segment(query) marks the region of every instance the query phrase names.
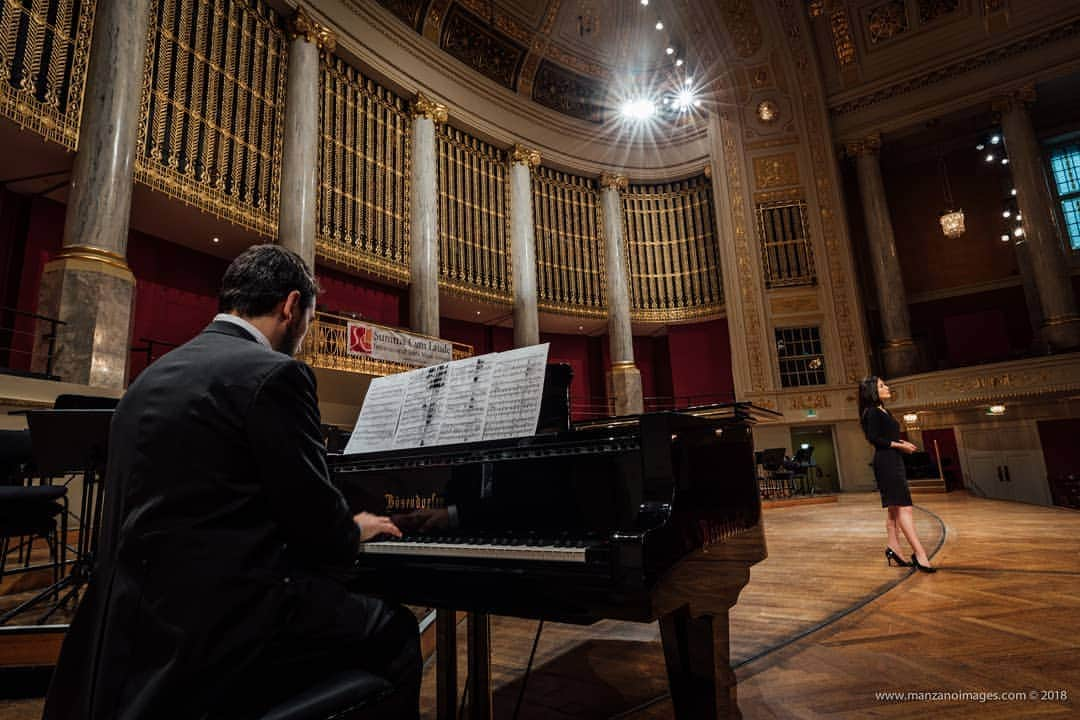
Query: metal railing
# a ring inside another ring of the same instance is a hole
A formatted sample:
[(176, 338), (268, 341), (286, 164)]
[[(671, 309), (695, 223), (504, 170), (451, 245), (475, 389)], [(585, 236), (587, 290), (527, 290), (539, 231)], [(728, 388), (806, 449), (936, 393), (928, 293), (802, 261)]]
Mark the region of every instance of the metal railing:
[[(324, 312), (317, 312), (298, 357), (313, 367), (380, 376), (413, 370), (416, 366), (381, 360), (349, 353), (348, 324), (356, 319)], [(474, 356), (474, 347), (465, 344), (452, 342), (452, 360)], [(362, 320), (365, 325), (370, 325), (386, 330), (424, 338), (447, 341), (368, 321)]]
[(143, 346), (130, 348), (130, 352), (135, 353), (145, 353), (145, 366), (149, 366), (153, 361), (159, 358), (166, 353), (162, 352), (155, 354), (154, 349), (166, 348), (165, 352), (180, 346), (179, 344), (145, 337), (140, 337), (138, 342), (146, 344)]
[[(55, 318), (7, 307), (0, 307), (0, 367), (18, 373), (55, 380), (60, 378), (52, 373), (56, 350), (57, 327), (66, 323)], [(45, 357), (45, 366), (44, 373), (31, 371), (31, 359), (39, 336), (38, 329), (38, 321), (48, 323), (49, 331), (40, 337), (48, 342), (48, 348)], [(33, 329), (27, 330), (19, 327), (18, 318), (28, 318), (34, 321)], [(21, 356), (27, 358), (27, 362), (16, 365), (14, 359)], [(29, 337), (29, 349), (18, 340)]]

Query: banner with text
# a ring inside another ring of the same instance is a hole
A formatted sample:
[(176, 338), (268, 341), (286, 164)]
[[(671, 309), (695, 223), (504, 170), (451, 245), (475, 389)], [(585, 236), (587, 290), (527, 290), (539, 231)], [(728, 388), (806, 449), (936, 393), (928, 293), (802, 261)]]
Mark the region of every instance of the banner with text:
[(367, 357), (377, 360), (421, 367), (452, 361), (452, 343), (436, 339), (414, 335), (364, 323), (350, 322), (348, 326), (348, 345), (347, 350), (349, 355)]

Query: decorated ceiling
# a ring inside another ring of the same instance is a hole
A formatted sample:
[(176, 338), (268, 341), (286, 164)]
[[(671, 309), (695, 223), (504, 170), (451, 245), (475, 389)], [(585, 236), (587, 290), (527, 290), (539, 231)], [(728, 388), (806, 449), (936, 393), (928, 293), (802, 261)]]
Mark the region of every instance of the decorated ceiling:
[(576, 118), (597, 123), (604, 121), (617, 99), (617, 84), (648, 77), (650, 81), (672, 69), (675, 55), (665, 52), (670, 47), (680, 55), (687, 51), (685, 24), (673, 4), (659, 0), (646, 6), (624, 0), (377, 0), (381, 4), (417, 32), (437, 43), (444, 51), (499, 84), (538, 103)]

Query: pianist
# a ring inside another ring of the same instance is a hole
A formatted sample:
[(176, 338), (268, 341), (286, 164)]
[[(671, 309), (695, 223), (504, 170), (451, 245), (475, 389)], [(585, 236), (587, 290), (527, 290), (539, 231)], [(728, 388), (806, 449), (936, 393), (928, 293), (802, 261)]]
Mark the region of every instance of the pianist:
[(400, 535), (389, 519), (367, 514), (351, 515), (340, 493), (330, 484), (321, 439), (313, 372), (292, 356), (300, 346), (313, 315), (316, 284), (300, 257), (276, 245), (249, 247), (227, 269), (220, 292), (220, 313), (198, 337), (155, 362), (133, 383), (119, 405), (112, 424), (99, 559), (87, 593), (66, 640), (46, 703), (45, 720), (247, 718), (332, 674), (362, 671), (383, 677), (393, 685), (402, 718), (417, 717), (420, 667), (416, 621), (407, 610), (349, 591), (334, 578), (334, 569), (348, 566), (361, 543), (379, 534)]

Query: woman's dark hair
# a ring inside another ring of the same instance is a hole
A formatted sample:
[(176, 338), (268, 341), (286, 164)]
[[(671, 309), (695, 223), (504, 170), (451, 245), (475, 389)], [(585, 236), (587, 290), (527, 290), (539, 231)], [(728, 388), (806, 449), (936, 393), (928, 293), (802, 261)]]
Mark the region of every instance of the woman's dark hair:
[(311, 271), (299, 255), (278, 245), (263, 244), (250, 247), (238, 256), (228, 267), (223, 278), (219, 294), (219, 312), (234, 312), (247, 317), (256, 317), (268, 314), (294, 290), (300, 292), (301, 306), (305, 311), (312, 306), (318, 287)]
[(879, 378), (876, 376), (869, 376), (861, 381), (859, 386), (858, 407), (860, 421), (865, 433), (867, 418), (867, 411), (882, 405), (881, 399), (878, 393), (878, 386)]

